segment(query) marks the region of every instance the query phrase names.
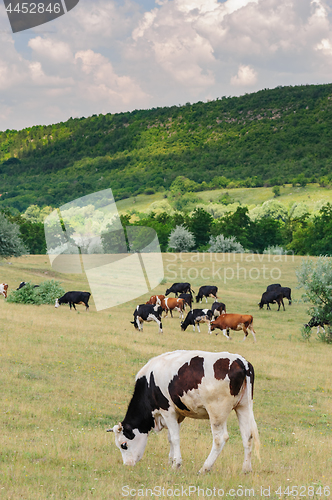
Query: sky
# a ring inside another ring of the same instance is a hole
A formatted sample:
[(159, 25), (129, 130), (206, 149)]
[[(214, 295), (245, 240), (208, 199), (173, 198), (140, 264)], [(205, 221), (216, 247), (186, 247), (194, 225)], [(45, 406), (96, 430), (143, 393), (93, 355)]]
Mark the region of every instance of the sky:
[(41, 26), (12, 34), (4, 3), (0, 1), (0, 130), (15, 129), (61, 122), (70, 118), (128, 111), (212, 100), (224, 96), (236, 96), (278, 86), (332, 83), (332, 0), (81, 0), (70, 12)]

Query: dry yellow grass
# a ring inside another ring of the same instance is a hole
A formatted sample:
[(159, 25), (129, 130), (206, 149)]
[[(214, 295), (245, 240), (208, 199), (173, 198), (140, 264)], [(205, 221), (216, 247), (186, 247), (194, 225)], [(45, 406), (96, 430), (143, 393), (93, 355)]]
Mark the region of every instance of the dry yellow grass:
[[(191, 331), (181, 332), (177, 312), (174, 318), (163, 320), (164, 334), (158, 334), (157, 324), (144, 324), (144, 332), (138, 333), (131, 324), (134, 306), (147, 300), (148, 295), (113, 309), (96, 312), (92, 299), (89, 313), (80, 305), (77, 313), (67, 307), (11, 305), (0, 296), (1, 401), (0, 499), (84, 499), (92, 497), (99, 499), (142, 498), (148, 488), (160, 487), (160, 498), (172, 498), (171, 492), (181, 498), (199, 498), (222, 489), (231, 496), (246, 498), (253, 496), (263, 498), (270, 486), (270, 498), (286, 497), (292, 486), (300, 486), (298, 498), (314, 491), (316, 498), (325, 498), (322, 486), (331, 486), (332, 447), (331, 442), (332, 413), (330, 364), (332, 347), (316, 341), (314, 331), (310, 342), (303, 342), (299, 328), (307, 320), (306, 305), (300, 301), (301, 291), (296, 290), (295, 268), (300, 265), (301, 258), (272, 258), (246, 254), (234, 256), (204, 256), (188, 254), (183, 256), (164, 255), (166, 283), (154, 291), (161, 294), (172, 281), (190, 281), (195, 292), (201, 284), (217, 284), (219, 297), (227, 306), (227, 312), (253, 313), (257, 344), (250, 336), (242, 343), (243, 332), (233, 332), (230, 342), (222, 335), (207, 335), (207, 325), (201, 325), (201, 333)], [(256, 373), (254, 411), (260, 434), (262, 462), (253, 457), (253, 474), (242, 475), (243, 448), (235, 415), (229, 417), (229, 440), (211, 473), (201, 477), (196, 474), (210, 450), (212, 439), (208, 421), (187, 420), (182, 424), (181, 437), (183, 467), (177, 472), (169, 468), (167, 433), (151, 434), (142, 460), (133, 468), (124, 467), (113, 437), (104, 431), (124, 417), (133, 388), (135, 375), (150, 357), (176, 349), (197, 349), (236, 352), (246, 357), (254, 366)], [(0, 265), (0, 282), (8, 282), (10, 289), (16, 288), (21, 280), (37, 283), (45, 279), (59, 279), (66, 290), (89, 288), (84, 275), (61, 275), (52, 271), (45, 256), (29, 256)], [(257, 303), (267, 284), (277, 282), (292, 287), (294, 302), (283, 311), (259, 310)]]

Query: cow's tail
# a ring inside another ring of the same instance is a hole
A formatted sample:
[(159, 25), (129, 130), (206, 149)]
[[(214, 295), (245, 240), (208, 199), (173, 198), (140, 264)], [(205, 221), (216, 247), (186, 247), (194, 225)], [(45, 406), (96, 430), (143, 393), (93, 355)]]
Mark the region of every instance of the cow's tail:
[(260, 442), (258, 430), (253, 411), (253, 402), (254, 380), (254, 369), (252, 365), (248, 361), (248, 369), (246, 374), (247, 390), (247, 400), (250, 407), (250, 420), (251, 432), (254, 440), (255, 450), (256, 455), (259, 461), (261, 461), (260, 454), (259, 449), (260, 451)]

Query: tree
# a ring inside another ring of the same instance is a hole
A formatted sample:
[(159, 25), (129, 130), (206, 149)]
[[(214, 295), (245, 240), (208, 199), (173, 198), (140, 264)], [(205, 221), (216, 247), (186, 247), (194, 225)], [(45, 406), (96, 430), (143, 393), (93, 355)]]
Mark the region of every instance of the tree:
[(5, 215), (0, 213), (0, 257), (8, 258), (11, 257), (17, 257), (24, 254), (28, 253), (27, 249), (21, 240), (19, 227), (16, 224), (9, 222)]
[(187, 229), (182, 225), (177, 227), (171, 232), (168, 243), (169, 247), (179, 252), (187, 252), (195, 246), (195, 238), (193, 234)]
[(190, 230), (194, 236), (196, 243), (197, 247), (203, 246), (207, 244), (209, 240), (211, 228), (213, 221), (213, 217), (207, 212), (201, 208), (196, 208), (191, 217), (188, 225)]
[(302, 265), (296, 270), (296, 274), (299, 284), (299, 288), (304, 288), (304, 293), (302, 297), (304, 301), (312, 304), (307, 313), (320, 319), (332, 321), (332, 258), (324, 256), (322, 256), (315, 260), (309, 259), (303, 260)]

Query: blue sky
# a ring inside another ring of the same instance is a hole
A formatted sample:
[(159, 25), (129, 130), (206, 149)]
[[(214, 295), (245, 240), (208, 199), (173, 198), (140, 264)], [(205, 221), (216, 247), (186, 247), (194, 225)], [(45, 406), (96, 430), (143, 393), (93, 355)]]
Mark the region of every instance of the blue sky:
[(102, 113), (111, 113), (215, 99), (224, 95), (238, 95), (276, 86), (327, 83), (332, 81), (332, 52), (331, 1), (325, 0), (81, 0), (79, 4), (65, 15), (42, 26), (19, 33), (12, 34), (3, 3), (0, 7), (0, 130), (54, 123), (70, 118)]

